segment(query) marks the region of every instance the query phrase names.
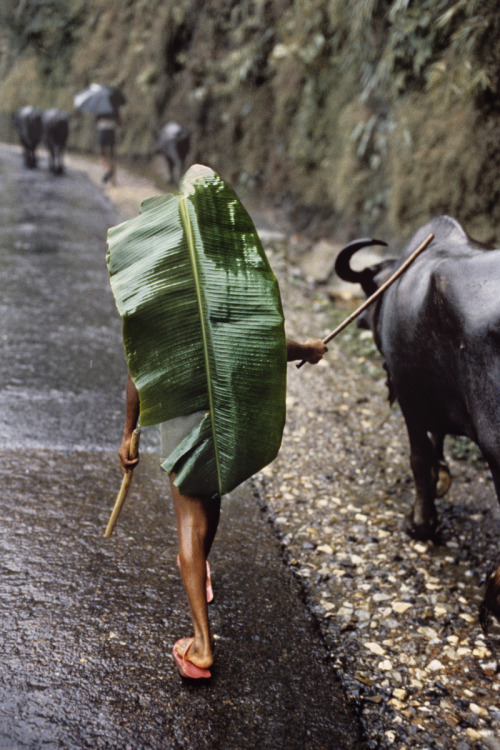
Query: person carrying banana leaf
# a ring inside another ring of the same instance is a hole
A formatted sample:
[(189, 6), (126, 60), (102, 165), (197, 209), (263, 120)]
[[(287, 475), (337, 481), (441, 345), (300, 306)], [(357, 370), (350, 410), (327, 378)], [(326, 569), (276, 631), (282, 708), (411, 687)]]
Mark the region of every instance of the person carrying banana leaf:
[(123, 321), (123, 333), (128, 369), (125, 424), (119, 454), (122, 471), (132, 471), (140, 458), (129, 458), (131, 437), (136, 426), (160, 425), (162, 441), (162, 468), (168, 473), (176, 517), (179, 542), (178, 562), (190, 606), (194, 636), (178, 640), (172, 649), (176, 665), (183, 678), (210, 678), (213, 661), (213, 637), (210, 629), (207, 603), (213, 597), (208, 557), (218, 526), (222, 497), (273, 460), (280, 447), (285, 420), (286, 361), (303, 359), (315, 365), (328, 349), (316, 338), (303, 344), (285, 338), (283, 314), (277, 281), (269, 265), (252, 221), (231, 187), (209, 168), (194, 164), (181, 180), (178, 193), (145, 200), (138, 217), (109, 230), (107, 259), (113, 293)]

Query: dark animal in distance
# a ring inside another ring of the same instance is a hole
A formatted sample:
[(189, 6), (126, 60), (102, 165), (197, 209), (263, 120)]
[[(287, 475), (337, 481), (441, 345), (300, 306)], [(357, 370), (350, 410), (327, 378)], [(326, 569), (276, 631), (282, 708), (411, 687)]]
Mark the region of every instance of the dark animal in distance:
[(182, 175), (184, 168), (184, 163), (190, 147), (190, 131), (175, 122), (169, 122), (161, 130), (157, 140), (155, 152), (162, 154), (165, 159), (169, 173), (169, 180), (172, 182), (178, 182)]
[(41, 141), (43, 129), (41, 110), (30, 105), (27, 105), (17, 110), (14, 116), (14, 124), (18, 132), (22, 147), (25, 166), (31, 169), (37, 167), (36, 149)]
[[(377, 244), (377, 240), (360, 240), (352, 242), (341, 251), (336, 262), (336, 272), (343, 280), (361, 283), (366, 296), (370, 296), (431, 232), (435, 239), (401, 277), (373, 305), (363, 323), (370, 326), (387, 371), (390, 399), (399, 402), (406, 424), (410, 447), (410, 461), (415, 483), (416, 497), (408, 519), (409, 533), (425, 540), (436, 535), (438, 521), (434, 498), (444, 494), (450, 486), (450, 473), (443, 456), (443, 445), (446, 434), (465, 435), (477, 444), (489, 466), (499, 501), (500, 490), (500, 249), (490, 248), (470, 238), (458, 222), (447, 216), (437, 216), (416, 232), (397, 260), (388, 260), (362, 271), (351, 269), (351, 257), (366, 244)], [(489, 612), (500, 620), (500, 566), (488, 578), (480, 614), (481, 624), (485, 630)]]
[(44, 137), (45, 144), (49, 153), (49, 167), (51, 172), (58, 175), (62, 174), (64, 170), (63, 159), (69, 132), (69, 119), (67, 113), (55, 108), (44, 111), (42, 116)]

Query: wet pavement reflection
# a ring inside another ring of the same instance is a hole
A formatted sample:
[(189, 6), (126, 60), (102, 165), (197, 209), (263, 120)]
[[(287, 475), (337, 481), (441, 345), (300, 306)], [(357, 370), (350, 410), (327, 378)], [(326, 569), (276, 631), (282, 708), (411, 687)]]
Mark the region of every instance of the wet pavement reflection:
[(76, 171), (57, 179), (42, 169), (20, 171), (18, 153), (9, 151), (3, 154), (0, 166), (0, 186), (2, 197), (0, 209), (0, 331), (2, 350), (0, 361), (0, 404), (5, 442), (11, 446), (48, 445), (52, 447), (106, 445), (107, 435), (115, 436), (120, 428), (122, 390), (118, 382), (124, 381), (125, 361), (120, 346), (121, 324), (115, 312), (105, 266), (105, 241), (107, 228), (120, 220), (106, 198)]
[(211, 559), (216, 597), (210, 612), (217, 640), (214, 676), (209, 684), (183, 684), (174, 667), (170, 651), (176, 639), (190, 634), (190, 621), (175, 561), (176, 537), (166, 480), (158, 465), (156, 431), (145, 431), (142, 456), (128, 499), (111, 540), (104, 539), (104, 531), (121, 479), (116, 454), (122, 426), (125, 372), (119, 320), (110, 293), (105, 263), (105, 231), (120, 218), (100, 192), (77, 171), (56, 179), (45, 170), (25, 171), (16, 150), (0, 148), (0, 182), (4, 198), (0, 210), (0, 421), (3, 427), (0, 448), (0, 597), (2, 624), (0, 631), (0, 748), (268, 748), (362, 748), (357, 721), (349, 712), (316, 627), (302, 601), (299, 587), (281, 560), (280, 547), (259, 510), (250, 481), (224, 500), (220, 530)]

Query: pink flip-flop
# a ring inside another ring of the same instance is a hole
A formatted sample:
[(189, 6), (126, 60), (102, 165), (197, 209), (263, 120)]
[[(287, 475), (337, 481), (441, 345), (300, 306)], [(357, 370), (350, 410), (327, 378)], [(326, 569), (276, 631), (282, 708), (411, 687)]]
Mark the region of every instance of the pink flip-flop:
[[(211, 582), (211, 578), (210, 567), (207, 559), (206, 564), (207, 573), (206, 580), (206, 591), (207, 603), (211, 603), (214, 598), (214, 594)], [(181, 571), (180, 559), (179, 555), (177, 555), (177, 565)]]
[[(211, 678), (211, 674), (210, 670), (196, 666), (196, 665), (186, 659), (186, 654), (194, 641), (194, 638), (183, 638), (176, 642), (173, 648), (173, 654), (177, 669), (182, 677), (193, 679), (206, 679)], [(178, 652), (177, 647), (183, 645), (186, 644), (183, 655), (182, 657)]]

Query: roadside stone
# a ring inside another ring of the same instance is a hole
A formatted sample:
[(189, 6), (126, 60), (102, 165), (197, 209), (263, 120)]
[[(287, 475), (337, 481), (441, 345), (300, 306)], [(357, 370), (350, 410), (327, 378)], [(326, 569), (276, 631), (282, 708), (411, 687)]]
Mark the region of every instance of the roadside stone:
[(444, 669), (443, 665), (439, 660), (435, 659), (436, 660), (432, 660), (427, 666), (427, 669), (433, 671), (439, 671)]
[(369, 642), (364, 644), (365, 648), (369, 650), (372, 653), (381, 656), (385, 655), (385, 650), (378, 644)]
[(442, 617), (447, 614), (449, 610), (443, 606), (441, 605), (436, 605), (434, 608), (434, 613), (436, 617)]
[(328, 544), (318, 545), (317, 550), (319, 552), (321, 552), (327, 555), (332, 556), (334, 551), (332, 547)]
[(471, 727), (467, 727), (469, 728), (466, 728), (465, 732), (469, 738), (475, 741), (479, 741), (482, 737), (482, 733)]
[(407, 693), (406, 689), (402, 688), (395, 688), (393, 691), (393, 696), (400, 701), (402, 701), (406, 700), (407, 694)]
[(482, 717), (487, 717), (488, 715), (488, 711), (482, 707), (474, 703), (469, 704), (469, 709), (475, 714)]
[(393, 665), (391, 661), (388, 659), (382, 661), (378, 664), (378, 668), (383, 671), (390, 671), (393, 669)]
[(398, 711), (402, 711), (405, 707), (405, 704), (401, 701), (396, 698), (392, 698), (387, 702), (391, 705)]

